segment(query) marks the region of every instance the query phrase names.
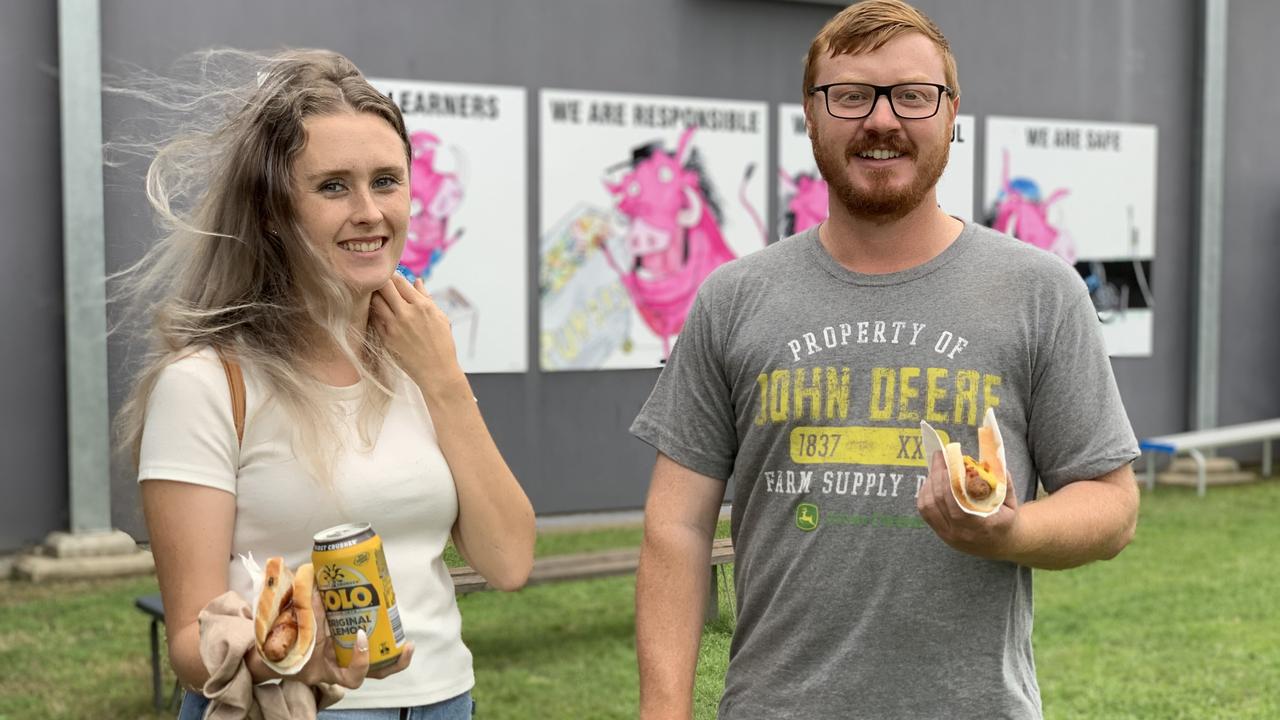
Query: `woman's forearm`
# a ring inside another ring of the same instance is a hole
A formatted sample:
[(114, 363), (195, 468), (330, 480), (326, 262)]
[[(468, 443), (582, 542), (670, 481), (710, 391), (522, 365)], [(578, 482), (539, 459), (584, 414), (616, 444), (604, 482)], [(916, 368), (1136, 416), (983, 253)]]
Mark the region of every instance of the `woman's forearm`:
[(515, 590), (523, 585), (532, 567), (534, 542), (536, 534), (534, 513), (530, 502), (493, 441), (466, 378), (431, 388), (420, 383), (436, 428), (438, 442), (453, 475), (458, 495), (459, 513), (457, 526), (460, 549), (469, 563), (495, 587), (505, 590)]

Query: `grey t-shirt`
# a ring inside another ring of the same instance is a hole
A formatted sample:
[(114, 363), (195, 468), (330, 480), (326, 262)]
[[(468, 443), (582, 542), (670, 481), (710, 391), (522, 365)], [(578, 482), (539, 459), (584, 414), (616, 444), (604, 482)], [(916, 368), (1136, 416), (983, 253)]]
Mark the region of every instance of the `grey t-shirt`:
[(1017, 496), (1024, 503), (1035, 495), (1037, 477), (1050, 493), (1073, 481), (1097, 477), (1133, 460), (1138, 453), (1085, 286), (1076, 271), (1052, 255), (971, 223), (945, 251), (923, 265), (893, 274), (863, 275), (842, 268), (820, 245), (816, 228), (721, 267), (705, 281), (652, 395), (632, 426), (631, 432), (690, 470), (734, 482), (732, 522), (738, 615), (719, 717), (731, 720), (794, 718), (1030, 718), (1042, 716), (1033, 660), (1031, 570), (1011, 563), (989, 561), (952, 550), (933, 533), (916, 511), (916, 493), (928, 472), (918, 433), (921, 418), (976, 457), (977, 429), (987, 407), (995, 407)]

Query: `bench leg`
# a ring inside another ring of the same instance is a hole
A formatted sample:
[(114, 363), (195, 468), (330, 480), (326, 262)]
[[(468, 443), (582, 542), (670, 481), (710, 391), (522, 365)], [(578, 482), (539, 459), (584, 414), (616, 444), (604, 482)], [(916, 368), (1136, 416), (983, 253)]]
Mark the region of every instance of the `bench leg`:
[(151, 661), (153, 692), (153, 706), (158, 710), (163, 710), (165, 706), (163, 702), (161, 685), (158, 634), (158, 620), (152, 619), (150, 626), (150, 639)]
[(713, 622), (718, 618), (719, 604), (718, 576), (719, 572), (719, 566), (712, 566), (710, 576), (710, 585), (707, 603), (704, 618), (704, 624)]
[(1262, 471), (1263, 477), (1271, 477), (1272, 473), (1272, 439), (1268, 439), (1264, 441), (1263, 450)]
[(1205, 456), (1198, 450), (1193, 448), (1188, 450), (1188, 454), (1193, 458), (1197, 466), (1197, 495), (1203, 497), (1205, 493), (1207, 484)]
[(1155, 484), (1155, 453), (1150, 451), (1147, 453), (1146, 468), (1146, 482), (1148, 490), (1154, 490)]

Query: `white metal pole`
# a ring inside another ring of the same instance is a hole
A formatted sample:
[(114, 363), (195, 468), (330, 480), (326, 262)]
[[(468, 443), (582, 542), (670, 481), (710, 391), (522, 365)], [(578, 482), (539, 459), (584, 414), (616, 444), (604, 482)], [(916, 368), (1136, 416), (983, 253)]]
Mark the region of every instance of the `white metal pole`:
[(1228, 0), (1203, 0), (1203, 39), (1201, 70), (1201, 120), (1199, 130), (1200, 165), (1199, 180), (1199, 208), (1197, 242), (1196, 347), (1191, 391), (1193, 399), (1191, 424), (1194, 429), (1212, 428), (1218, 425), (1218, 397), (1219, 377), (1222, 233), (1224, 182), (1224, 148), (1225, 126)]
[(110, 505), (110, 467), (105, 295), (105, 273), (99, 12), (99, 0), (58, 0), (63, 210), (63, 254), (65, 297), (66, 371), (70, 525), (73, 532), (110, 530)]

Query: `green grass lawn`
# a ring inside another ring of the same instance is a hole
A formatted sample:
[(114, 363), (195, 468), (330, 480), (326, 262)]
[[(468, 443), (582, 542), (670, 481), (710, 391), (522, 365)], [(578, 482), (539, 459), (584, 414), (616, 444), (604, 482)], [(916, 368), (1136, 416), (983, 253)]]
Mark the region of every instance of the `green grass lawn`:
[[(1189, 490), (1162, 487), (1143, 496), (1142, 516), (1135, 542), (1118, 559), (1069, 572), (1037, 572), (1035, 650), (1047, 718), (1280, 718), (1280, 481), (1246, 486), (1211, 488), (1203, 500)], [(461, 598), (465, 638), (475, 655), (480, 716), (486, 719), (634, 718), (637, 698), (634, 652), (633, 577), (536, 586), (514, 594), (480, 593)], [(153, 578), (37, 585), (0, 581), (0, 720), (99, 718), (168, 718), (151, 710), (146, 617), (132, 607), (135, 596), (156, 591)], [(696, 699), (699, 718), (712, 718), (722, 683), (732, 629), (727, 596), (722, 598), (722, 619), (704, 632)], [(638, 545), (638, 528), (544, 535), (539, 540), (539, 555)], [(166, 691), (173, 677), (166, 667)]]
[(1137, 537), (1117, 559), (1065, 572), (1037, 572), (1035, 581), (1035, 651), (1046, 715), (1052, 718), (1280, 718), (1280, 481), (1209, 489), (1202, 499), (1190, 489), (1159, 487), (1154, 494), (1144, 492)]

